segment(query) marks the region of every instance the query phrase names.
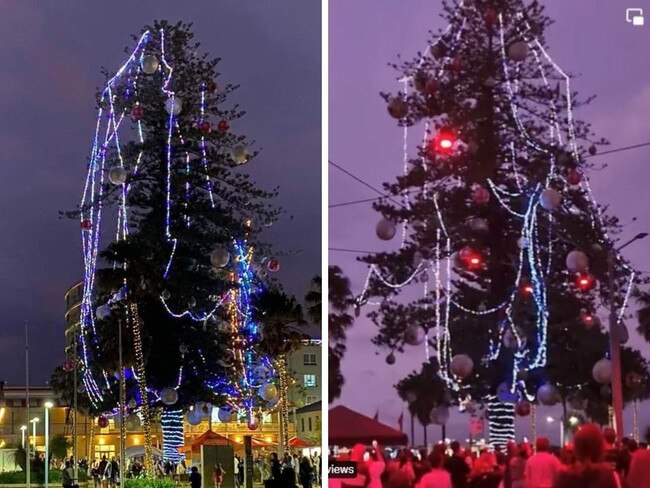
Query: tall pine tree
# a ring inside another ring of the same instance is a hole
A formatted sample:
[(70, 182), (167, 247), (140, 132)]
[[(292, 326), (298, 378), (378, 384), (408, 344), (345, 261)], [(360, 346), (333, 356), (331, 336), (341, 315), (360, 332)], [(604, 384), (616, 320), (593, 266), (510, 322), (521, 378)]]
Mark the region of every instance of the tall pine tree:
[[(492, 442), (500, 444), (514, 436), (514, 410), (525, 415), (532, 400), (549, 405), (561, 402), (567, 409), (585, 409), (595, 419), (607, 421), (602, 408), (609, 403), (607, 341), (597, 315), (609, 305), (607, 253), (616, 251), (621, 225), (593, 200), (588, 181), (589, 159), (606, 140), (596, 139), (588, 124), (573, 118), (573, 111), (589, 101), (582, 102), (571, 89), (570, 79), (547, 53), (544, 32), (551, 22), (538, 3), (519, 0), (472, 0), (443, 4), (448, 28), (434, 35), (427, 52), (395, 65), (404, 88), (399, 93), (383, 94), (389, 113), (406, 130), (423, 134), (420, 145), (408, 151), (405, 174), (383, 187), (389, 195), (373, 206), (382, 215), (376, 234), (383, 240), (403, 238), (398, 250), (361, 258), (372, 267), (367, 286), (357, 301), (361, 306), (371, 300), (378, 306), (368, 314), (380, 330), (373, 342), (391, 351), (388, 364), (395, 363), (394, 351), (405, 352), (416, 346), (428, 348), (450, 393), (440, 401), (443, 407), (451, 403), (481, 402), (492, 406)], [(648, 365), (637, 351), (623, 351), (626, 399), (647, 396)], [(625, 318), (628, 294), (644, 282), (618, 254), (615, 261), (616, 313)], [(406, 289), (420, 285), (424, 292), (416, 299)]]

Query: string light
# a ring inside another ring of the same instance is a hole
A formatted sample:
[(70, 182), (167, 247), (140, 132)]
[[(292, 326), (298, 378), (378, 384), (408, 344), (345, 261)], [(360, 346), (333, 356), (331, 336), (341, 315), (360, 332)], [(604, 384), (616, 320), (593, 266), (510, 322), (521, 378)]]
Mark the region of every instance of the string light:
[(184, 435), (183, 409), (164, 409), (161, 415), (160, 420), (163, 436), (163, 460), (177, 463), (184, 459), (184, 455), (179, 452), (178, 448), (184, 445), (185, 440)]

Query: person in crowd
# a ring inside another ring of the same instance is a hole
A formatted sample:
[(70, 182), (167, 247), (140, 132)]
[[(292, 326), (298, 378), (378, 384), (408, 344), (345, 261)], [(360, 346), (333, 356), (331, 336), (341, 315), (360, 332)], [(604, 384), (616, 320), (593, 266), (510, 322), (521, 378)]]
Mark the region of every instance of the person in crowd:
[[(430, 468), (429, 472), (423, 475), (419, 480), (415, 486), (415, 488), (454, 488), (457, 486), (452, 483), (452, 476), (448, 470), (444, 466), (444, 453), (435, 448), (429, 456), (427, 462)], [(463, 460), (459, 457), (462, 463), (466, 466)], [(448, 462), (446, 466), (450, 466)]]
[(411, 485), (415, 479), (415, 474), (413, 460), (413, 453), (409, 450), (403, 450), (400, 455), (398, 460), (399, 462), (399, 471), (403, 473), (404, 479), (408, 480)]
[(369, 459), (367, 463), (368, 477), (368, 481), (367, 488), (382, 488), (382, 476), (386, 468), (386, 465), (378, 444), (375, 440), (373, 443), (373, 449), (370, 453)]
[(631, 456), (631, 460), (628, 474), (626, 480), (628, 488), (650, 488), (650, 450), (645, 448), (643, 449), (635, 449)]
[[(551, 488), (622, 488), (623, 484), (617, 472), (612, 468), (610, 463), (605, 461), (606, 446), (600, 428), (594, 424), (586, 424), (581, 427), (574, 436), (574, 448), (576, 461), (574, 465), (568, 467), (560, 472)], [(636, 484), (631, 487), (637, 488)]]
[(239, 488), (240, 484), (239, 479), (239, 470), (240, 468), (239, 459), (238, 455), (235, 455), (234, 460), (234, 466), (233, 471), (234, 475), (235, 487)]
[(108, 482), (106, 478), (105, 477), (106, 467), (108, 463), (106, 456), (104, 455), (99, 463), (98, 470), (98, 474), (101, 479), (101, 484), (103, 488), (107, 488), (108, 484)]
[(239, 457), (238, 462), (238, 478), (239, 486), (243, 486), (244, 484), (245, 466), (244, 459)]
[(527, 449), (523, 446), (518, 446), (514, 445), (514, 451), (511, 458), (508, 463), (508, 470), (509, 488), (526, 488), (525, 471), (528, 456)]
[(299, 475), (300, 485), (304, 488), (312, 488), (313, 471), (313, 467), (310, 459), (306, 456), (304, 456), (300, 464), (299, 469)]
[(100, 473), (99, 462), (95, 462), (92, 467), (90, 473), (90, 475), (93, 481), (93, 484), (94, 488), (99, 488), (100, 484)]
[(525, 471), (526, 488), (551, 488), (562, 466), (558, 458), (549, 452), (550, 446), (548, 438), (544, 437), (539, 437), (536, 442), (536, 453), (531, 456), (526, 462)]
[(342, 480), (341, 488), (366, 487), (368, 483), (369, 479), (368, 465), (364, 457), (366, 453), (366, 447), (361, 444), (356, 444), (350, 453), (349, 460), (357, 463), (357, 474), (356, 478)]
[(191, 472), (189, 476), (190, 487), (193, 488), (201, 488), (202, 482), (202, 477), (200, 473), (199, 474), (198, 469), (195, 465), (191, 468)]
[(502, 473), (497, 463), (495, 454), (491, 452), (487, 449), (483, 449), (474, 464), (469, 476), (467, 487), (470, 488), (497, 488), (502, 480)]
[(62, 484), (63, 488), (72, 488), (74, 483), (73, 476), (74, 478), (74, 472), (71, 466), (69, 461), (65, 461), (64, 468), (62, 471)]
[(449, 457), (445, 465), (445, 467), (450, 474), (452, 482), (453, 488), (465, 488), (467, 485), (468, 476), (470, 472), (470, 469), (461, 450), (460, 445), (457, 441), (453, 441), (450, 445), (452, 453), (451, 457)]
[(271, 473), (272, 479), (277, 480), (281, 480), (282, 468), (277, 452), (276, 454), (275, 452), (271, 454)]
[(216, 488), (221, 488), (221, 486), (223, 482), (225, 474), (225, 472), (220, 462), (215, 467), (213, 476), (214, 478), (214, 483)]
[(629, 467), (630, 457), (629, 452), (622, 446), (618, 446), (616, 440), (616, 431), (610, 427), (605, 427), (602, 432), (605, 448), (604, 461), (614, 470), (622, 476), (626, 474)]

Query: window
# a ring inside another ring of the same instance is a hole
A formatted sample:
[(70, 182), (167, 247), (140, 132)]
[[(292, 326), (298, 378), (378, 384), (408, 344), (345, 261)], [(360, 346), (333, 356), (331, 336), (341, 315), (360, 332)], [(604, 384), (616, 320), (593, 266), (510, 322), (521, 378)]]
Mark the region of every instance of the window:
[(304, 387), (316, 387), (317, 385), (317, 379), (316, 375), (312, 374), (305, 374), (304, 377)]
[(303, 364), (306, 366), (317, 366), (317, 362), (316, 355), (315, 353), (307, 353), (303, 354)]
[(305, 420), (303, 417), (301, 420), (301, 429), (304, 433), (305, 429)]
[(310, 417), (308, 417), (308, 429), (311, 433), (312, 429), (312, 418)]
[(314, 395), (308, 395), (306, 396), (305, 405), (310, 405), (318, 401), (318, 397)]

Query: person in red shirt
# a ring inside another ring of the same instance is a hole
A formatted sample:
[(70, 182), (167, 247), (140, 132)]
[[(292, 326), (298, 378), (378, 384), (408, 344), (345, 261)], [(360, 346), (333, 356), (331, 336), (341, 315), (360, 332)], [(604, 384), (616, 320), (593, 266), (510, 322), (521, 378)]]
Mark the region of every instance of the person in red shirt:
[(622, 488), (622, 483), (618, 474), (604, 461), (605, 451), (605, 443), (599, 427), (594, 424), (586, 424), (578, 430), (574, 438), (575, 464), (560, 472), (552, 488)]

